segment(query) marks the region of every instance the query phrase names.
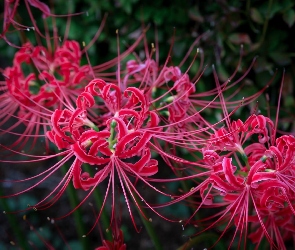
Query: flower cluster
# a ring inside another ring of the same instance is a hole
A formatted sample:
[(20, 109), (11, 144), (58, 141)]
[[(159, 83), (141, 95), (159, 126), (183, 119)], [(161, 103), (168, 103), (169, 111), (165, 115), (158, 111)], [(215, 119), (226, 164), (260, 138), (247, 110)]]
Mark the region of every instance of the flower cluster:
[(11, 132), (23, 122), (27, 127), (24, 133), (11, 146), (23, 147), (29, 138), (35, 133), (36, 137), (41, 127), (45, 132), (52, 113), (55, 109), (63, 107), (66, 102), (70, 105), (73, 100), (83, 91), (83, 87), (89, 77), (89, 65), (80, 66), (82, 53), (79, 44), (75, 41), (65, 41), (62, 45), (51, 51), (42, 46), (34, 46), (30, 43), (26, 43), (15, 55), (12, 67), (6, 68), (3, 73), (5, 81), (1, 82), (1, 88), (3, 92), (0, 96), (2, 113), (1, 114), (2, 121), (0, 123), (2, 125), (12, 117), (15, 117), (19, 120), (12, 126), (2, 132), (6, 133)]
[[(282, 135), (277, 133), (276, 123), (271, 118), (261, 114), (252, 114), (244, 121), (232, 118), (240, 109), (247, 107), (267, 88), (268, 84), (258, 92), (242, 99), (235, 98), (241, 88), (240, 84), (249, 69), (237, 80), (233, 82), (241, 63), (227, 81), (220, 83), (214, 67), (213, 71), (216, 87), (199, 93), (197, 87), (203, 74), (202, 68), (193, 78), (189, 74), (189, 70), (183, 72), (180, 66), (170, 65), (167, 60), (164, 66), (154, 59), (145, 47), (146, 59), (141, 59), (136, 55), (127, 62), (123, 60), (145, 36), (144, 31), (135, 43), (113, 60), (99, 66), (81, 65), (81, 58), (86, 49), (81, 50), (78, 41), (66, 40), (62, 43), (48, 40), (48, 47), (26, 43), (15, 54), (13, 65), (3, 71), (5, 80), (0, 83), (0, 134), (14, 134), (19, 138), (6, 146), (1, 145), (1, 151), (26, 158), (18, 161), (4, 158), (0, 161), (18, 164), (26, 162), (44, 163), (45, 169), (27, 178), (9, 182), (14, 183), (29, 183), (29, 187), (11, 194), (5, 194), (0, 198), (10, 198), (30, 191), (57, 174), (59, 169), (66, 169), (56, 185), (32, 207), (37, 210), (47, 209), (56, 203), (70, 185), (87, 195), (65, 216), (76, 211), (96, 190), (105, 190), (99, 213), (89, 234), (98, 223), (104, 211), (111, 206), (111, 217), (108, 228), (113, 228), (113, 241), (104, 240), (98, 249), (126, 249), (122, 232), (119, 228), (121, 203), (117, 193), (123, 195), (133, 226), (138, 229), (131, 203), (136, 207), (143, 218), (151, 221), (144, 211), (148, 209), (170, 222), (185, 221), (198, 227), (199, 231), (196, 236), (214, 227), (223, 229), (215, 245), (231, 228), (233, 233), (228, 246), (245, 247), (249, 238), (258, 248), (265, 238), (274, 249), (285, 249), (285, 240), (294, 240), (295, 166), (295, 139), (293, 135)], [(169, 218), (158, 210), (179, 202), (186, 202), (193, 211), (189, 218)], [(29, 139), (34, 138), (33, 148), (38, 137), (45, 137), (45, 156), (25, 153)], [(169, 202), (157, 204), (138, 188), (139, 182), (153, 192), (170, 198)], [(193, 188), (178, 193), (167, 190), (163, 191), (157, 183), (176, 182), (185, 187), (193, 184)], [(5, 14), (6, 23), (2, 36), (13, 22), (15, 7)], [(214, 121), (206, 112), (213, 109), (223, 111), (223, 118)], [(26, 0), (26, 5), (31, 4), (49, 15), (47, 7), (39, 2)], [(104, 77), (101, 73), (117, 64), (119, 69), (113, 74), (106, 73), (110, 78)], [(212, 213), (204, 218), (195, 217), (203, 208)], [(18, 119), (10, 128), (3, 128), (11, 119)], [(24, 133), (14, 132), (21, 125), (25, 126)], [(56, 159), (55, 163), (49, 167), (45, 164), (48, 160)], [(5, 7), (10, 8), (14, 1), (7, 1)], [(198, 48), (193, 61), (202, 53)], [(162, 179), (160, 172), (170, 173)]]
[(236, 229), (230, 245), (232, 245), (235, 237), (239, 235), (239, 244), (247, 245), (243, 234), (259, 246), (265, 236), (271, 245), (280, 249), (285, 249), (284, 241), (292, 237), (294, 217), (294, 188), (293, 184), (294, 176), (295, 137), (290, 135), (284, 135), (275, 139), (275, 126), (270, 119), (262, 115), (251, 115), (244, 123), (240, 120), (228, 122), (228, 127), (224, 127), (217, 130), (211, 135), (202, 151), (204, 165), (208, 170), (208, 176), (192, 193), (199, 191), (202, 201), (197, 207), (197, 211), (201, 207), (223, 208), (206, 222), (210, 224), (204, 230), (223, 223), (227, 224), (220, 238), (231, 225), (235, 225)]

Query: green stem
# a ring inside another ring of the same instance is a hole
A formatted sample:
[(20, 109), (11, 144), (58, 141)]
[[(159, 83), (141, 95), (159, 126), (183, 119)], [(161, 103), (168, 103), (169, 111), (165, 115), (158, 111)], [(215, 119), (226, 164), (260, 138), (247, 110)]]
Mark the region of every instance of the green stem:
[(263, 43), (265, 38), (266, 33), (268, 26), (270, 11), (272, 6), (273, 0), (269, 0), (269, 2), (266, 16), (265, 21), (263, 27), (262, 35), (261, 36), (259, 42), (259, 46), (262, 46)]
[[(147, 231), (147, 232), (154, 244), (155, 249), (158, 250), (163, 250), (163, 248), (161, 244), (157, 234), (155, 231), (151, 220), (146, 220), (146, 218), (145, 213), (143, 216), (144, 211), (142, 209), (141, 212), (137, 206), (136, 207), (136, 208), (140, 216), (142, 223), (143, 221), (144, 226)], [(137, 195), (134, 192), (133, 195), (135, 198), (136, 202), (140, 207), (140, 202)]]
[(111, 127), (110, 125), (111, 129), (110, 130), (111, 134), (109, 138), (109, 149), (112, 151), (114, 151), (114, 146), (117, 141), (116, 137), (115, 139), (116, 135), (115, 130), (117, 124), (116, 121), (112, 121), (111, 123)]
[[(204, 242), (207, 244), (212, 242), (213, 245), (218, 239), (218, 235), (217, 235), (213, 233), (203, 233), (199, 235), (198, 236), (191, 239), (183, 245), (176, 250), (181, 250), (190, 249), (199, 245), (200, 245), (200, 243)], [(226, 247), (220, 242), (219, 246), (218, 244), (218, 249), (226, 249)]]
[(245, 153), (241, 153), (241, 157), (246, 166), (249, 171), (251, 167), (250, 167), (247, 155)]
[(247, 22), (252, 30), (256, 33), (260, 32), (259, 31), (253, 24), (252, 20), (251, 19), (251, 0), (247, 0), (246, 5), (246, 12), (245, 12), (247, 19), (248, 22)]
[(153, 242), (154, 244), (155, 249), (158, 250), (163, 250), (162, 246), (161, 245), (160, 241), (155, 231), (151, 221), (147, 221), (142, 215), (139, 211), (139, 213), (141, 218), (142, 223), (143, 221), (144, 226), (148, 233), (148, 234)]
[[(0, 204), (4, 211), (3, 213), (5, 213), (8, 219), (10, 227), (11, 227), (17, 239), (17, 241), (19, 245), (22, 249), (27, 250), (31, 249), (29, 246), (27, 241), (23, 232), (22, 233), (19, 226), (19, 221), (18, 223), (14, 214), (9, 213), (10, 209), (9, 205), (6, 199), (2, 198), (0, 200)], [(1, 187), (0, 190), (0, 196), (3, 196), (3, 193)]]
[[(87, 237), (82, 237), (85, 233), (86, 232), (83, 221), (82, 214), (80, 210), (81, 209), (76, 209), (73, 213), (75, 224), (76, 229), (79, 237), (80, 238), (79, 241), (81, 240), (82, 246), (84, 250), (90, 249), (90, 245)], [(73, 186), (70, 184), (69, 186), (68, 184), (66, 191), (68, 195), (70, 203), (71, 208), (74, 209), (76, 208), (79, 203), (79, 200), (76, 192)], [(64, 166), (61, 167), (62, 174), (64, 175), (67, 173), (67, 169), (65, 164)]]

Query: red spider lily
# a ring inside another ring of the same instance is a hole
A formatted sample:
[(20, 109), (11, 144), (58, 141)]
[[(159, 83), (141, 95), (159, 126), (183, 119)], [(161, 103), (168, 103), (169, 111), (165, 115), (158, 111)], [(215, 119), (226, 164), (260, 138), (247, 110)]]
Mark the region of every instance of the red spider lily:
[(113, 239), (112, 243), (111, 241), (104, 240), (103, 243), (104, 246), (98, 247), (94, 249), (96, 250), (126, 250), (127, 248), (126, 244), (124, 244), (124, 240), (123, 233), (121, 230), (116, 230), (114, 234), (113, 232)]
[[(186, 72), (182, 73), (179, 67), (171, 66), (167, 66), (168, 60), (163, 66), (159, 66), (157, 61), (153, 60), (146, 47), (146, 55), (147, 59), (143, 61), (130, 60), (127, 64), (127, 72), (119, 89), (125, 89), (128, 84), (139, 84), (139, 88), (144, 89), (145, 93), (149, 98), (149, 104), (165, 124), (161, 126), (162, 131), (152, 137), (173, 144), (175, 153), (177, 147), (191, 151), (199, 151), (198, 145), (205, 142), (209, 129), (213, 129), (219, 123), (212, 125), (203, 118), (202, 112), (208, 108), (221, 108), (225, 110), (224, 104), (225, 102), (235, 109), (229, 114), (226, 110), (224, 121), (227, 121), (228, 117), (237, 110), (237, 102), (241, 107), (241, 101), (230, 101), (238, 92), (239, 88), (225, 101), (222, 93), (233, 88), (247, 75), (253, 64), (246, 70), (245, 74), (232, 84), (231, 81), (237, 73), (241, 60), (241, 58), (236, 70), (228, 80), (222, 84), (220, 84), (214, 69), (213, 70), (217, 88), (197, 95), (195, 86), (203, 73), (199, 72), (191, 81), (187, 73), (189, 69)], [(243, 105), (251, 102), (259, 96), (267, 87), (269, 83), (264, 88), (254, 95), (244, 98)], [(167, 151), (166, 149), (159, 147), (158, 142), (154, 142), (156, 150)], [(212, 101), (202, 101), (203, 96), (207, 98), (212, 95)], [(197, 56), (201, 52), (197, 50)], [(162, 156), (167, 159), (163, 152)], [(158, 92), (165, 94), (155, 94)], [(197, 39), (194, 46), (198, 41)]]
[[(152, 129), (156, 132), (160, 130), (157, 127), (159, 119), (156, 113), (148, 110), (146, 98), (140, 90), (134, 87), (129, 87), (122, 94), (116, 85), (106, 83), (99, 78), (91, 81), (82, 94), (76, 100), (77, 109), (56, 109), (51, 116), (52, 130), (47, 132), (48, 139), (60, 149), (65, 151), (55, 155), (64, 157), (58, 163), (42, 173), (21, 181), (27, 181), (42, 177), (38, 182), (27, 189), (13, 195), (18, 195), (28, 191), (41, 183), (53, 174), (70, 159), (74, 159), (66, 174), (58, 185), (44, 198), (33, 207), (39, 210), (45, 209), (53, 205), (64, 192), (71, 179), (75, 188), (89, 191), (86, 197), (75, 209), (81, 206), (82, 204), (101, 183), (108, 178), (108, 184), (100, 214), (103, 209), (110, 190), (112, 191), (112, 218), (114, 218), (116, 204), (115, 191), (115, 184), (120, 185), (124, 195), (134, 226), (135, 225), (128, 198), (129, 194), (140, 211), (143, 211), (135, 197), (139, 197), (146, 205), (157, 213), (145, 200), (135, 187), (136, 182), (141, 181), (154, 190), (164, 195), (169, 196), (157, 189), (147, 182), (146, 178), (158, 173), (158, 161), (151, 158), (151, 150), (149, 142), (153, 134), (143, 129)], [(94, 102), (99, 100), (93, 97), (97, 97), (104, 101), (105, 105), (109, 108), (106, 121), (97, 125), (95, 120), (91, 121), (87, 116), (88, 110), (96, 106)], [(54, 157), (50, 156), (37, 158), (37, 161)], [(119, 182), (114, 181), (116, 176)], [(98, 215), (95, 225), (99, 219)], [(90, 165), (90, 169), (85, 166)]]
[[(72, 112), (69, 110), (56, 110), (52, 117), (52, 122), (53, 130), (48, 133), (48, 138), (60, 148), (71, 149), (76, 158), (74, 165), (73, 175), (74, 187), (86, 190), (104, 180), (117, 163), (128, 172), (131, 172), (141, 176), (148, 176), (157, 173), (157, 161), (150, 159), (150, 151), (146, 146), (152, 135), (147, 132), (140, 132), (140, 127), (149, 115), (151, 119), (147, 126), (153, 126), (157, 125), (157, 117), (155, 113), (149, 112), (146, 108), (146, 101), (143, 95), (135, 88), (127, 88), (124, 93), (125, 102), (122, 108), (122, 98), (118, 89), (110, 90), (117, 86), (110, 84), (107, 85), (103, 80), (94, 80), (85, 88), (85, 92), (82, 93), (77, 100), (77, 104), (78, 108)], [(102, 131), (95, 131), (97, 127), (87, 118), (85, 107), (91, 108), (94, 104), (94, 100), (91, 93), (99, 96), (104, 100), (107, 107), (109, 107), (113, 114), (106, 122), (106, 129)], [(81, 165), (85, 163), (102, 166), (102, 170), (97, 173), (93, 178), (87, 173), (82, 173)], [(140, 154), (142, 158), (135, 164), (122, 162), (122, 159), (130, 158)], [(85, 125), (91, 127), (88, 129), (82, 129)], [(96, 85), (102, 94), (95, 90)], [(141, 108), (135, 111), (133, 108)], [(131, 93), (130, 97), (128, 93)]]
[[(47, 48), (40, 45), (35, 47), (30, 43), (26, 43), (16, 54), (14, 59), (13, 66), (5, 69), (4, 74), (6, 81), (0, 83), (0, 87), (3, 92), (0, 96), (1, 104), (0, 125), (2, 126), (12, 117), (19, 119), (15, 124), (7, 129), (2, 129), (3, 133), (9, 133), (19, 135), (19, 138), (10, 146), (22, 149), (30, 138), (34, 138), (32, 145), (35, 145), (35, 141), (37, 137), (43, 137), (39, 133), (40, 129), (46, 132), (50, 123), (50, 118), (54, 110), (73, 106), (78, 95), (82, 93), (86, 83), (93, 78), (94, 72), (97, 74), (117, 64), (117, 58), (103, 64), (92, 67), (88, 65), (81, 65), (81, 57), (87, 50), (88, 46), (81, 50), (78, 42), (65, 40), (60, 46), (58, 41), (54, 40), (53, 48), (48, 34), (47, 36)], [(143, 37), (143, 33), (133, 45), (120, 55), (122, 59), (131, 52)], [(25, 124), (27, 126), (23, 134), (18, 134), (12, 131), (21, 124)], [(101, 28), (96, 34), (99, 35)], [(103, 27), (104, 19), (101, 27)]]
[[(295, 149), (291, 146), (294, 142), (294, 137), (290, 136), (285, 136), (281, 137), (276, 140), (276, 145), (272, 145), (274, 126), (270, 119), (261, 115), (253, 115), (244, 123), (240, 120), (229, 123), (232, 127), (218, 129), (208, 142), (208, 147), (203, 149), (204, 165), (212, 169), (206, 173), (208, 177), (189, 193), (200, 192), (201, 202), (197, 204), (197, 208), (195, 214), (201, 208), (220, 208), (224, 207), (224, 209), (208, 218), (195, 222), (206, 227), (201, 232), (218, 225), (226, 225), (224, 230), (221, 234), (219, 240), (231, 226), (235, 224), (236, 228), (230, 246), (232, 245), (235, 237), (240, 237), (238, 242), (239, 248), (243, 244), (245, 249), (248, 235), (254, 242), (259, 244), (264, 236), (275, 249), (281, 249), (285, 247), (282, 244), (282, 235), (290, 235), (293, 229), (279, 229), (283, 222), (281, 218), (271, 221), (267, 219), (270, 214), (279, 214), (283, 211), (291, 212), (290, 222), (295, 214), (293, 207), (294, 198), (293, 171), (284, 172), (284, 178), (282, 178), (280, 167), (285, 168), (292, 169)], [(247, 146), (249, 139), (255, 138), (256, 133), (258, 136), (258, 142), (252, 142)], [(236, 151), (240, 154), (241, 162)], [(284, 219), (284, 223), (290, 223)], [(232, 164), (234, 160), (237, 164)]]
[[(163, 131), (159, 136), (154, 135), (159, 139), (163, 139), (166, 135), (167, 140), (173, 141), (176, 135), (167, 130), (173, 131), (172, 127), (182, 127), (184, 123), (194, 122), (199, 114), (193, 114), (191, 120), (187, 113), (188, 105), (187, 98), (189, 94), (195, 92), (194, 84), (190, 82), (190, 80), (187, 74), (182, 74), (179, 67), (168, 67), (165, 65), (161, 67), (153, 60), (148, 58), (144, 63), (137, 63), (135, 60), (127, 61), (127, 73), (123, 81), (123, 89), (126, 88), (127, 83), (139, 83), (139, 88), (143, 89), (149, 101), (149, 104), (155, 112), (159, 113), (159, 116), (169, 114), (168, 118), (166, 121), (166, 131)], [(155, 99), (153, 98), (156, 90), (171, 81), (175, 84), (171, 88), (167, 87), (165, 94)], [(127, 80), (133, 77), (136, 81), (134, 82)], [(160, 106), (166, 101), (170, 103), (163, 106)], [(171, 94), (176, 92), (175, 97)], [(182, 136), (179, 133), (177, 137)], [(163, 100), (159, 105), (158, 103)]]
[[(277, 211), (271, 211), (267, 210), (265, 211), (261, 210), (262, 217), (264, 218), (264, 222), (265, 228), (270, 236), (277, 244), (279, 249), (286, 249), (286, 241), (290, 240), (294, 241), (294, 234), (295, 230), (294, 223), (294, 214), (290, 207), (284, 207)], [(249, 234), (248, 238), (257, 245), (256, 250), (261, 243), (263, 239), (265, 234), (263, 229), (257, 216), (252, 216), (254, 217), (249, 216), (249, 221), (251, 221), (253, 229), (253, 233)]]
[[(11, 127), (4, 132), (8, 133), (22, 123), (26, 123), (27, 127), (24, 133), (11, 147), (17, 145), (21, 148), (31, 136), (37, 136), (41, 127), (46, 132), (52, 111), (65, 105), (71, 105), (71, 100), (75, 99), (82, 91), (83, 81), (89, 76), (89, 66), (80, 66), (81, 51), (77, 42), (73, 41), (66, 41), (62, 46), (57, 48), (52, 55), (45, 47), (39, 46), (34, 47), (28, 43), (16, 53), (13, 67), (6, 68), (4, 72), (6, 79), (1, 88), (4, 92), (1, 96), (3, 102), (1, 117), (5, 118), (1, 122), (1, 126), (18, 111), (17, 117), (19, 120)], [(34, 72), (28, 74), (24, 71), (30, 66), (32, 70), (39, 71), (38, 75)]]
[[(241, 154), (244, 151), (242, 147), (249, 138), (254, 134), (258, 134), (259, 143), (263, 145), (265, 143), (269, 141), (268, 130), (270, 130), (270, 134), (273, 134), (274, 130), (274, 126), (272, 121), (268, 118), (262, 115), (251, 115), (244, 123), (240, 120), (235, 121), (231, 122), (229, 129), (223, 128), (219, 129), (212, 134), (210, 139), (207, 143), (215, 150), (230, 151), (234, 152), (238, 150)], [(252, 151), (248, 147), (247, 150)]]

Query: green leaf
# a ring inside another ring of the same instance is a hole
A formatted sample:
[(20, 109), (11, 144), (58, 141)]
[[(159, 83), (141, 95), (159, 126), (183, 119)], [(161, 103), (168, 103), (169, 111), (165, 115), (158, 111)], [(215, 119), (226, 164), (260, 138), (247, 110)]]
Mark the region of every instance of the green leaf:
[(283, 16), (283, 20), (287, 23), (289, 27), (293, 26), (293, 25), (295, 21), (295, 11), (292, 9), (287, 10), (286, 12), (284, 12)]
[(257, 23), (262, 24), (263, 24), (264, 21), (262, 16), (260, 12), (255, 8), (251, 8), (250, 11), (250, 15), (252, 20)]
[(288, 65), (291, 63), (291, 60), (288, 54), (289, 53), (273, 52), (268, 55), (278, 64), (283, 66)]

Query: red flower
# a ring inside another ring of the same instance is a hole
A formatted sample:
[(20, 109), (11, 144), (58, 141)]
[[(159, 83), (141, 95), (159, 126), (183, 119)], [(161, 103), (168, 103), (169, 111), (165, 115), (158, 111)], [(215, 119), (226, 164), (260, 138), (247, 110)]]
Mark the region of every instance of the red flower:
[[(261, 115), (257, 116), (253, 115), (244, 123), (240, 120), (230, 123), (231, 127), (218, 129), (211, 137), (206, 148), (203, 148), (204, 166), (212, 170), (203, 175), (204, 181), (191, 191), (190, 195), (199, 191), (202, 202), (198, 203), (196, 208), (196, 212), (203, 208), (217, 207), (224, 208), (224, 210), (204, 220), (193, 222), (196, 223), (204, 223), (205, 228), (202, 232), (214, 226), (226, 223), (224, 231), (219, 238), (221, 238), (231, 225), (235, 225), (236, 229), (230, 244), (231, 245), (235, 237), (239, 237), (240, 244), (242, 244), (242, 235), (249, 236), (253, 241), (259, 245), (263, 237), (266, 237), (270, 244), (281, 249), (285, 248), (282, 239), (282, 235), (288, 235), (288, 228), (281, 229), (282, 219), (269, 218), (269, 215), (280, 214), (285, 211), (292, 215), (288, 217), (292, 221), (295, 214), (293, 207), (294, 193), (294, 180), (292, 167), (294, 163), (295, 149), (293, 144), (295, 143), (294, 137), (290, 136), (282, 136), (276, 140), (276, 145), (272, 145), (273, 134), (275, 130), (272, 121), (268, 118)], [(256, 133), (258, 142), (254, 141)], [(284, 223), (289, 223), (284, 218)], [(249, 144), (249, 139), (251, 139), (250, 145), (244, 146)]]
[[(135, 195), (139, 197), (146, 205), (158, 214), (148, 203), (134, 185), (140, 180), (157, 192), (169, 196), (154, 187), (148, 182), (147, 177), (154, 175), (158, 172), (158, 161), (151, 158), (151, 152), (150, 141), (153, 135), (148, 129), (154, 129), (155, 133), (161, 129), (157, 128), (159, 119), (156, 113), (148, 109), (146, 98), (139, 89), (132, 87), (127, 88), (122, 94), (113, 84), (107, 84), (100, 79), (95, 79), (86, 87), (84, 92), (78, 97), (76, 102), (77, 108), (55, 110), (51, 117), (51, 124), (52, 130), (47, 132), (48, 139), (56, 145), (61, 152), (52, 156), (36, 157), (35, 162), (55, 157), (64, 158), (43, 172), (22, 181), (28, 181), (40, 178), (35, 184), (13, 196), (27, 192), (41, 183), (48, 178), (67, 162), (73, 160), (67, 172), (58, 185), (33, 207), (41, 210), (52, 206), (64, 192), (71, 180), (75, 188), (89, 191), (85, 200), (99, 184), (108, 178), (108, 183), (103, 204), (105, 204), (108, 194), (112, 191), (112, 206), (114, 210), (117, 203), (115, 195), (115, 183), (119, 183), (125, 198), (127, 206), (130, 207), (129, 194), (141, 212), (141, 208), (136, 200)], [(92, 108), (96, 108), (95, 102), (103, 100), (110, 109), (107, 113), (107, 119), (101, 124), (87, 117)], [(135, 224), (131, 210), (129, 210), (134, 226)], [(83, 200), (75, 209), (82, 205)]]
[[(21, 149), (26, 143), (31, 136), (36, 138), (40, 128), (47, 132), (51, 114), (55, 109), (64, 107), (66, 105), (71, 105), (70, 100), (75, 99), (82, 91), (83, 82), (87, 77), (90, 66), (80, 66), (81, 52), (78, 43), (74, 41), (67, 41), (60, 47), (59, 47), (52, 53), (42, 46), (33, 46), (29, 43), (25, 44), (15, 55), (14, 59), (13, 66), (5, 69), (4, 74), (6, 81), (1, 84), (2, 90), (5, 92), (0, 95), (2, 102), (2, 112), (1, 116), (6, 117), (0, 123), (2, 126), (10, 117), (14, 117), (16, 112), (19, 120), (11, 127), (4, 131), (5, 133), (10, 132), (12, 133), (13, 129), (23, 123), (27, 125), (26, 131), (9, 147), (17, 147)], [(26, 73), (29, 68), (32, 73)], [(37, 73), (33, 69), (39, 72)]]
[[(111, 241), (104, 240), (103, 243), (104, 246), (98, 247), (94, 249), (96, 250), (126, 250), (127, 248), (126, 244), (124, 244), (124, 240), (123, 233), (121, 230), (115, 230), (115, 233), (113, 235), (113, 239), (112, 243)], [(116, 232), (119, 231), (118, 233)]]

